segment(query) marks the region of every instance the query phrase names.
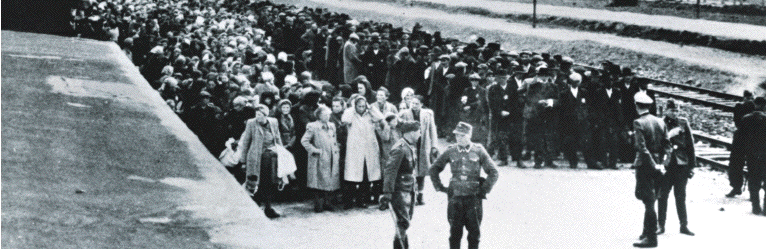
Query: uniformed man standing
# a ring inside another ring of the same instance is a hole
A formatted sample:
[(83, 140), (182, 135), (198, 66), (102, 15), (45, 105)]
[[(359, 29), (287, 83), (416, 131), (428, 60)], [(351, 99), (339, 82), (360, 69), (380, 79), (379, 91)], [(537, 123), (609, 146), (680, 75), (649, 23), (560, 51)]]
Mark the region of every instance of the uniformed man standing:
[(672, 147), (672, 151), (670, 155), (670, 163), (667, 167), (667, 172), (662, 178), (659, 184), (660, 188), (658, 210), (659, 234), (664, 234), (667, 209), (667, 205), (671, 188), (673, 190), (677, 212), (680, 223), (680, 232), (687, 235), (694, 236), (694, 233), (687, 228), (688, 223), (685, 199), (686, 195), (686, 186), (688, 181), (693, 175), (693, 169), (697, 166), (694, 145), (694, 141), (689, 123), (685, 118), (677, 116), (678, 109), (674, 101), (668, 100), (666, 107), (666, 112), (664, 120), (668, 130), (668, 138)]
[(403, 135), (391, 149), (388, 160), (383, 169), (383, 193), (380, 198), (380, 210), (385, 210), (391, 204), (396, 221), (396, 232), (393, 248), (408, 249), (408, 242), (406, 231), (410, 224), (412, 218), (416, 187), (415, 175), (418, 161), (417, 142), (420, 137), (420, 124), (416, 121), (402, 121), (398, 127)]
[[(451, 146), (442, 154), (436, 160), (430, 169), (430, 176), (436, 190), (448, 193), (448, 218), (450, 225), (450, 233), (449, 242), (452, 249), (459, 248), (462, 237), (464, 226), (468, 231), (468, 248), (478, 248), (480, 235), (480, 226), (483, 211), (482, 201), (491, 190), (498, 178), (498, 172), (486, 149), (481, 145), (470, 141), (472, 133), (472, 126), (460, 121), (453, 132), (456, 136), (457, 144)], [(439, 175), (449, 162), (452, 174), (448, 188), (442, 184)], [(482, 168), (488, 176), (486, 180), (480, 177), (480, 172)]]
[(733, 110), (733, 119), (736, 129), (734, 133), (731, 147), (731, 151), (729, 163), (728, 176), (732, 190), (725, 196), (731, 198), (732, 198), (742, 193), (743, 178), (744, 170), (744, 156), (745, 156), (742, 136), (741, 133), (742, 126), (741, 121), (744, 116), (754, 111), (753, 94), (749, 91), (745, 90), (743, 94), (743, 98), (742, 102), (736, 104)]
[(748, 180), (748, 190), (750, 194), (750, 200), (752, 204), (752, 212), (755, 214), (762, 214), (766, 215), (766, 196), (764, 196), (764, 202), (762, 207), (760, 201), (760, 189), (766, 189), (766, 138), (766, 109), (766, 98), (762, 97), (757, 97), (753, 102), (755, 107), (753, 112), (743, 117), (741, 121), (742, 125), (742, 133), (743, 143), (745, 150), (745, 162), (748, 168), (747, 178)]
[(636, 157), (634, 164), (636, 171), (636, 181), (635, 196), (645, 204), (645, 210), (643, 232), (640, 237), (641, 241), (633, 244), (633, 246), (642, 248), (657, 247), (657, 217), (654, 205), (656, 200), (659, 181), (664, 173), (664, 165), (668, 162), (665, 158), (665, 155), (669, 154), (670, 148), (668, 139), (666, 126), (663, 120), (649, 113), (653, 100), (643, 92), (639, 92), (634, 95), (636, 107), (639, 117), (633, 122), (634, 134), (634, 144), (636, 151)]

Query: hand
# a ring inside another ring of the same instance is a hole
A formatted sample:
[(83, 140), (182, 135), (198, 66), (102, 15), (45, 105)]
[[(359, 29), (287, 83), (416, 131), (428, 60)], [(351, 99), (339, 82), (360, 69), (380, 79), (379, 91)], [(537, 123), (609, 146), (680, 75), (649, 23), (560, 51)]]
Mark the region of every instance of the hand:
[(439, 153), (437, 148), (433, 147), (432, 146), (431, 152), (431, 156), (434, 157), (438, 157), (438, 155)]
[(501, 111), (501, 115), (504, 117), (509, 115), (510, 113), (507, 111)]
[(663, 176), (666, 172), (666, 170), (664, 165), (662, 164), (656, 164), (655, 167), (655, 169), (661, 173)]
[(486, 198), (486, 194), (485, 190), (481, 189), (480, 188), (478, 195), (477, 193), (477, 197), (478, 197), (482, 199), (488, 199)]
[(467, 111), (470, 110), (470, 106), (467, 106), (463, 107), (463, 109)]
[(693, 168), (692, 170), (691, 168), (688, 172), (688, 176), (687, 174), (688, 179), (689, 179), (693, 178), (694, 174)]
[(380, 206), (379, 209), (382, 210), (386, 210), (391, 201), (391, 197), (392, 198), (390, 193), (385, 193), (387, 194), (382, 194), (379, 198), (379, 202)]

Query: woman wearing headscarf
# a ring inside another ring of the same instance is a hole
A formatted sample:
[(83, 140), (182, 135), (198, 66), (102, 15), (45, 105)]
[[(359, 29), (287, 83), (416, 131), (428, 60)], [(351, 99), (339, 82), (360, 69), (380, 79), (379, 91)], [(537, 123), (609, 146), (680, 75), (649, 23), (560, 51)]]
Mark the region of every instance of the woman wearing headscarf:
[(336, 128), (334, 123), (330, 122), (330, 118), (332, 113), (331, 109), (325, 106), (321, 106), (315, 111), (320, 120), (308, 124), (304, 135), (301, 140), (301, 143), (308, 152), (307, 183), (307, 187), (315, 190), (314, 199), (314, 211), (319, 212), (326, 210), (332, 211), (331, 196), (332, 192), (338, 190), (340, 186), (339, 160), (340, 156), (339, 145), (336, 139)]
[(278, 122), (276, 119), (268, 117), (269, 111), (267, 107), (259, 104), (256, 108), (256, 114), (255, 118), (248, 120), (246, 126), (245, 130), (239, 140), (238, 150), (240, 162), (246, 164), (246, 189), (253, 194), (255, 199), (262, 201), (265, 215), (270, 218), (276, 218), (281, 216), (271, 207), (271, 202), (275, 193), (277, 192), (277, 185), (279, 182), (277, 175), (277, 153), (271, 149), (277, 144), (282, 144), (281, 138), (279, 133)]
[(378, 126), (374, 122), (365, 97), (359, 96), (352, 100), (353, 108), (346, 109), (342, 117), (342, 121), (348, 128), (348, 144), (354, 146), (347, 146), (346, 151), (346, 159), (344, 171), (344, 179), (346, 182), (346, 191), (344, 191), (344, 200), (346, 209), (350, 209), (355, 202), (357, 207), (365, 208), (370, 199), (370, 190), (371, 182), (377, 182), (381, 180), (380, 151), (377, 138), (375, 133)]
[(296, 141), (295, 129), (294, 128), (295, 124), (291, 115), (290, 116), (290, 111), (292, 107), (292, 103), (287, 99), (283, 99), (278, 102), (274, 111), (274, 116), (277, 120), (279, 125), (279, 130), (283, 143), (282, 145), (286, 148), (292, 148)]

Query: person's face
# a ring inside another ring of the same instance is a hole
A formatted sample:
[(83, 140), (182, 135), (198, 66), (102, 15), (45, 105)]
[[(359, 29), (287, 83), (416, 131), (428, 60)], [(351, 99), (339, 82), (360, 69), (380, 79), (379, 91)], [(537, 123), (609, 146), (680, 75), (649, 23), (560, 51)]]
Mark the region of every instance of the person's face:
[(333, 101), (332, 104), (332, 109), (333, 113), (339, 113), (343, 112), (344, 109), (343, 108), (342, 102), (338, 101)]
[(332, 112), (326, 109), (323, 109), (318, 117), (320, 121), (324, 122), (328, 122), (330, 119), (331, 113)]
[(224, 83), (228, 82), (229, 80), (228, 76), (221, 76), (220, 79), (221, 82)]
[(378, 101), (382, 103), (387, 101), (387, 97), (385, 92), (383, 91), (377, 91), (376, 97)]
[(365, 102), (361, 100), (355, 101), (356, 105), (355, 104), (355, 108), (357, 112), (357, 113), (362, 114), (365, 112), (367, 107)]
[(568, 80), (570, 87), (574, 88), (579, 87), (579, 86), (581, 82), (578, 80), (572, 80), (570, 79)]
[(503, 84), (507, 82), (508, 76), (506, 75), (498, 75), (494, 77), (496, 82), (499, 84)]
[(233, 109), (237, 111), (242, 111), (242, 110), (246, 105), (246, 103), (236, 103), (233, 105)]
[(420, 111), (422, 107), (422, 104), (419, 99), (415, 98), (412, 98), (410, 102), (411, 102), (411, 108), (415, 111)]
[(290, 109), (291, 109), (289, 105), (285, 104), (284, 104), (281, 106), (280, 107), (282, 114), (288, 114), (290, 113)]
[(262, 110), (258, 110), (257, 112), (256, 110), (256, 115), (255, 117), (257, 122), (261, 123), (265, 123), (266, 122), (266, 118), (267, 116)]
[(470, 144), (470, 134), (467, 134), (455, 133), (455, 136), (458, 144), (462, 146), (466, 146)]
[(420, 130), (415, 130), (417, 131), (406, 132), (408, 133), (403, 134), (403, 137), (408, 140), (411, 141), (416, 141), (421, 137), (421, 133)]
[(389, 126), (392, 127), (392, 128), (397, 126), (399, 122), (397, 119), (398, 118), (394, 118), (389, 122)]
[(473, 87), (477, 87), (479, 83), (479, 80), (477, 79), (473, 79), (471, 80), (471, 84)]
[(357, 90), (359, 94), (364, 95), (366, 94), (366, 86), (363, 84), (358, 84), (358, 88)]
[(378, 43), (372, 43), (372, 48), (376, 50), (380, 48), (380, 44)]

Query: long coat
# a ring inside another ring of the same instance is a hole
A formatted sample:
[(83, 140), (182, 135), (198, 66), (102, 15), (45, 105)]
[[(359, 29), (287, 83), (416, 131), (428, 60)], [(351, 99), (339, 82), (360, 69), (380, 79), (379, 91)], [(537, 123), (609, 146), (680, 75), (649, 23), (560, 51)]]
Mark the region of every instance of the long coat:
[(354, 182), (362, 182), (364, 178), (364, 170), (365, 164), (367, 169), (367, 180), (372, 181), (381, 180), (380, 153), (380, 149), (376, 135), (376, 125), (370, 112), (368, 111), (361, 115), (356, 112), (355, 108), (348, 108), (344, 113), (341, 119), (343, 122), (348, 124), (348, 137), (346, 151), (346, 158), (344, 172), (344, 180)]
[(351, 84), (355, 78), (359, 75), (359, 66), (361, 63), (361, 61), (357, 46), (349, 41), (347, 41), (344, 45), (342, 53), (343, 53), (343, 61), (344, 83)]
[(666, 165), (670, 162), (669, 157), (663, 161), (659, 161), (670, 152), (670, 145), (667, 134), (667, 128), (663, 120), (648, 113), (644, 113), (637, 118), (633, 123), (634, 131), (634, 144), (636, 151), (636, 157), (634, 164), (636, 171), (636, 182), (635, 194), (636, 198), (641, 200), (654, 199), (656, 198), (657, 181), (660, 174), (655, 168), (655, 164), (662, 164)]
[[(262, 154), (264, 150), (263, 146), (263, 133), (261, 133), (259, 128), (260, 124), (258, 124), (255, 118), (254, 118), (247, 121), (245, 130), (239, 141), (238, 150), (241, 153), (247, 153), (241, 155), (240, 161), (246, 163), (246, 176), (254, 175), (258, 176), (258, 182), (261, 178), (260, 173), (261, 160)], [(270, 131), (275, 140), (275, 144), (282, 144), (278, 128), (277, 120), (273, 118), (267, 118)], [(271, 169), (272, 174), (271, 178), (272, 182), (277, 182), (277, 169)]]
[(307, 187), (320, 190), (329, 191), (333, 191), (340, 188), (340, 172), (339, 168), (340, 150), (339, 145), (336, 139), (336, 129), (334, 123), (329, 122), (325, 125), (320, 121), (318, 121), (307, 124), (306, 131), (300, 142), (308, 152), (307, 181)]
[[(418, 158), (419, 162), (417, 168), (417, 176), (428, 176), (428, 169), (432, 162), (430, 155), (432, 148), (436, 148), (437, 144), (437, 128), (434, 119), (434, 114), (432, 110), (424, 108), (422, 108), (420, 112), (420, 121), (419, 119), (421, 135), (418, 149), (419, 153)], [(402, 120), (407, 120), (411, 121), (415, 119), (411, 109), (410, 109), (400, 111), (400, 116)]]

